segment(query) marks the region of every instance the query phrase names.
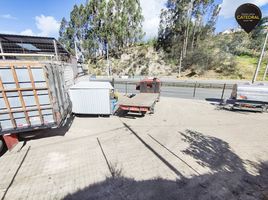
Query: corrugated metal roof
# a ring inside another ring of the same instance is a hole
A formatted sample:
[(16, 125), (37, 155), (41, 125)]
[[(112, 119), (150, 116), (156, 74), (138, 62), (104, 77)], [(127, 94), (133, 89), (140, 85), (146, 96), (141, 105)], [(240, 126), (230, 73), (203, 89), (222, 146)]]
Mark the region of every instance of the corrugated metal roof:
[(71, 87), (70, 89), (113, 89), (112, 85), (108, 82), (95, 82), (97, 81), (92, 82), (88, 81), (88, 82), (83, 81), (85, 82), (80, 82)]

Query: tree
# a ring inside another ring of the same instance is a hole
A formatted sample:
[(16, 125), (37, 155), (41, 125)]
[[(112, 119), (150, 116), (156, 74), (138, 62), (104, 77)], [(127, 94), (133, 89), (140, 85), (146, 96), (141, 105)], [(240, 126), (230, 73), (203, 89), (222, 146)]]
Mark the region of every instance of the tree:
[(157, 48), (162, 48), (166, 53), (168, 59), (176, 60), (179, 65), (179, 72), (181, 69), (181, 65), (185, 64), (184, 60), (188, 54), (192, 56), (194, 49), (198, 49), (198, 45), (208, 37), (213, 35), (215, 24), (219, 11), (219, 5), (212, 0), (167, 0), (166, 8), (162, 10), (160, 18), (159, 32), (158, 39), (158, 43)]
[(113, 54), (120, 54), (122, 49), (132, 45), (136, 42), (141, 40), (143, 36), (142, 25), (143, 18), (139, 0), (124, 0), (126, 1), (118, 0), (90, 0), (85, 5), (75, 6), (70, 14), (70, 20), (67, 24), (65, 18), (62, 22), (62, 27), (60, 30), (60, 40), (70, 49), (74, 48), (75, 41), (78, 45), (79, 50), (85, 57), (93, 59), (97, 57), (106, 55), (108, 46)]

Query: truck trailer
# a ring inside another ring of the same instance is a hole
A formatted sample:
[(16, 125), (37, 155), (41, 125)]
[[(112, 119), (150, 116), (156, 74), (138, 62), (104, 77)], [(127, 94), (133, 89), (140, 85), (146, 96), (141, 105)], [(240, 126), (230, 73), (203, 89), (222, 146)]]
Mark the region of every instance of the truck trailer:
[(18, 139), (21, 133), (42, 129), (56, 128), (62, 126), (71, 112), (71, 105), (68, 90), (74, 83), (78, 73), (77, 64), (69, 52), (65, 50), (63, 46), (54, 38), (16, 35), (0, 34), (0, 125), (0, 154), (5, 148), (10, 150), (18, 143)]

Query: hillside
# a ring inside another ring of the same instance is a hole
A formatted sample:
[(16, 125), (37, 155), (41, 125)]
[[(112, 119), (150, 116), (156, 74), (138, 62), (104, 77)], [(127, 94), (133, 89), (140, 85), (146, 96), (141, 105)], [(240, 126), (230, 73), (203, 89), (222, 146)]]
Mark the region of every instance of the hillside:
[[(113, 74), (115, 74), (120, 76), (124, 75), (135, 76), (145, 75), (156, 76), (161, 76), (172, 75), (176, 68), (176, 66), (169, 64), (164, 61), (164, 56), (163, 52), (159, 52), (155, 51), (153, 47), (147, 45), (138, 46), (132, 47), (125, 49), (123, 54), (119, 58), (111, 57), (109, 59)], [(99, 58), (96, 63), (89, 64), (89, 69), (90, 73), (100, 75), (107, 75), (107, 62), (106, 58)]]
[[(119, 58), (111, 57), (109, 59), (113, 74), (120, 76), (128, 75), (129, 76), (169, 76), (178, 77), (178, 66), (167, 61), (162, 51), (156, 51), (152, 46), (148, 45), (140, 45), (125, 49), (123, 54)], [(195, 70), (195, 68), (189, 68), (186, 70), (182, 70), (181, 78), (191, 78), (214, 79), (246, 79), (251, 80), (253, 74), (257, 64), (258, 58), (247, 56), (235, 56), (233, 64), (232, 69), (226, 68), (225, 70), (218, 66), (213, 67), (213, 69), (201, 73)], [(107, 61), (105, 57), (101, 57), (97, 59), (96, 63), (90, 62), (89, 65), (89, 73), (99, 75), (107, 75)], [(262, 78), (265, 68), (265, 64), (264, 62), (260, 71), (259, 78)]]

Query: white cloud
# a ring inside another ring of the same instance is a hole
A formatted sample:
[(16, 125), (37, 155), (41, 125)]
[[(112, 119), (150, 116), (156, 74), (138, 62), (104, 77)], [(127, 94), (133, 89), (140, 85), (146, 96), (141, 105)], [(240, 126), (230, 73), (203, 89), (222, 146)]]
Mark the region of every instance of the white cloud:
[(18, 34), (18, 33), (14, 31), (4, 30), (0, 30), (0, 33), (3, 34), (13, 34), (14, 35)]
[(40, 15), (35, 17), (36, 23), (36, 25), (38, 29), (41, 32), (37, 35), (44, 36), (57, 36), (60, 27), (60, 23), (52, 16), (48, 16)]
[[(31, 29), (26, 29), (20, 32), (8, 31), (2, 30), (4, 31), (0, 31), (0, 33), (11, 34), (19, 34), (23, 35), (36, 36), (36, 35), (41, 36), (45, 36), (55, 37), (55, 39), (58, 35), (58, 32), (60, 27), (60, 23), (52, 16), (47, 16), (41, 15), (35, 17), (35, 24), (38, 31), (35, 32)], [(0, 18), (4, 16), (5, 15), (0, 15)], [(11, 15), (10, 17), (12, 17)], [(6, 17), (7, 19), (7, 16)]]
[(22, 35), (26, 35), (31, 36), (35, 35), (31, 29), (27, 29), (19, 33)]
[(16, 20), (17, 18), (9, 14), (2, 14), (4, 15), (0, 15), (0, 18), (7, 19), (9, 19)]
[(140, 3), (141, 1), (142, 12), (145, 19), (143, 25), (143, 29), (146, 34), (145, 39), (152, 38), (156, 36), (157, 36), (160, 19), (161, 9), (163, 9), (165, 6), (166, 0), (141, 0)]
[(265, 6), (263, 5), (268, 4), (268, 0), (223, 0), (221, 7), (220, 16), (223, 16), (225, 18), (229, 18), (234, 17), (235, 11), (241, 4), (248, 3), (252, 3), (258, 6)]

